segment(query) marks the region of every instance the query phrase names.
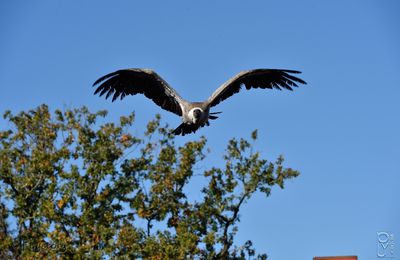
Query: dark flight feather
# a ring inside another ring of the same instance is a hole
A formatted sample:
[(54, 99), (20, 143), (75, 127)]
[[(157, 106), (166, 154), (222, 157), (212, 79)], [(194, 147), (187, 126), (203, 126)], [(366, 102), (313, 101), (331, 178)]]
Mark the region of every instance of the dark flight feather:
[(270, 69), (256, 69), (254, 70), (242, 71), (230, 79), (218, 88), (210, 97), (207, 102), (210, 104), (210, 108), (218, 104), (222, 101), (226, 99), (239, 92), (242, 86), (244, 85), (246, 89), (256, 88), (269, 89), (276, 89), (280, 90), (285, 89), (292, 91), (294, 87), (298, 87), (297, 83), (306, 84), (306, 82), (301, 79), (289, 74), (298, 74), (302, 72), (292, 70)]
[(108, 74), (100, 78), (94, 82), (93, 86), (100, 84), (95, 91), (94, 94), (99, 94), (100, 97), (106, 94), (105, 99), (112, 97), (112, 101), (115, 101), (119, 96), (122, 100), (127, 95), (145, 94), (145, 96), (164, 109), (180, 116), (182, 116), (182, 110), (180, 104), (185, 102), (172, 87), (169, 86), (158, 74), (151, 70), (145, 69), (122, 69)]

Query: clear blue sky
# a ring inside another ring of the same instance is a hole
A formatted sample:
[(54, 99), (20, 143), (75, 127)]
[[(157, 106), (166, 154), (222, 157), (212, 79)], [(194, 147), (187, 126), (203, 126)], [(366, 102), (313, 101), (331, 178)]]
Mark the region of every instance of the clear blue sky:
[[(171, 126), (177, 126), (180, 121), (175, 115), (162, 111), (150, 101), (141, 96), (127, 98), (122, 102), (112, 103), (93, 96), (92, 82), (103, 74), (122, 68), (137, 67), (153, 68), (188, 100), (197, 101), (205, 99), (223, 82), (241, 70), (255, 68), (284, 68), (301, 70), (308, 85), (293, 92), (262, 90), (244, 91), (219, 105), (218, 110), (223, 111), (222, 117), (192, 136), (181, 138), (182, 142), (205, 135), (212, 149), (211, 162), (218, 163), (228, 138), (237, 137), (248, 137), (253, 129), (259, 129), (259, 139), (256, 146), (267, 159), (275, 159), (278, 154), (285, 154), (287, 165), (301, 171), (301, 176), (288, 183), (285, 190), (275, 190), (269, 199), (257, 195), (242, 211), (237, 243), (252, 239), (259, 252), (267, 252), (271, 259), (310, 259), (317, 255), (358, 255), (360, 259), (376, 259), (376, 232), (383, 230), (395, 234), (396, 256), (400, 260), (400, 120), (400, 2), (396, 0), (274, 1), (128, 1), (0, 1), (0, 113), (9, 108), (15, 112), (32, 108), (42, 103), (49, 104), (52, 109), (74, 107), (85, 105), (93, 110), (106, 109), (110, 111), (110, 121), (135, 109), (137, 116), (136, 133), (141, 133), (145, 123), (159, 112)], [(0, 118), (0, 129), (8, 126)]]

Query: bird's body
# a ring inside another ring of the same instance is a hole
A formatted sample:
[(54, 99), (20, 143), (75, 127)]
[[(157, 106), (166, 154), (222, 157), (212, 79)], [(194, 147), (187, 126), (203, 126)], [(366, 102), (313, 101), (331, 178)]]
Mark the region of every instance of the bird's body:
[(243, 84), (247, 89), (254, 88), (285, 89), (292, 90), (292, 87), (298, 87), (297, 83), (307, 84), (304, 81), (289, 74), (295, 74), (300, 72), (292, 70), (262, 69), (243, 71), (230, 79), (222, 85), (204, 102), (189, 102), (185, 100), (156, 73), (152, 70), (148, 69), (124, 69), (106, 75), (98, 79), (93, 85), (101, 84), (96, 90), (95, 94), (100, 93), (100, 96), (106, 94), (106, 99), (112, 95), (112, 101), (116, 100), (119, 96), (122, 99), (127, 95), (143, 94), (162, 108), (178, 115), (182, 117), (182, 124), (172, 132), (177, 135), (183, 135), (196, 132), (198, 128), (209, 125), (209, 120), (218, 119), (215, 115), (222, 112), (210, 112), (211, 107), (215, 106), (222, 101), (239, 92)]
[[(208, 121), (210, 118), (210, 107), (204, 102), (190, 102), (192, 103), (187, 102), (183, 107), (182, 123), (179, 127), (174, 130), (174, 134), (180, 134), (184, 135), (193, 132), (195, 132), (198, 128), (210, 123)], [(211, 120), (214, 117), (212, 116)]]

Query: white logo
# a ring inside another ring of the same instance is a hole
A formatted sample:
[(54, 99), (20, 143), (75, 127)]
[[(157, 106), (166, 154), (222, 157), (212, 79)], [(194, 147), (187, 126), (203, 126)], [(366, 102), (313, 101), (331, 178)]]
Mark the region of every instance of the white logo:
[(394, 238), (394, 234), (384, 231), (379, 231), (381, 232), (377, 232), (377, 257), (382, 258), (394, 258), (395, 256), (394, 252), (395, 248)]

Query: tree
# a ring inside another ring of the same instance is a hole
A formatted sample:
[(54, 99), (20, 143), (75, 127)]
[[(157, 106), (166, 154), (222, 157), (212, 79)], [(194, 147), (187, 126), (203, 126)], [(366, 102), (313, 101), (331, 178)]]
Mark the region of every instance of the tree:
[[(261, 158), (259, 152), (253, 152), (252, 144), (257, 138), (257, 131), (252, 132), (251, 141), (243, 139), (230, 139), (223, 159), (225, 167), (213, 167), (200, 173), (194, 170), (195, 166), (207, 156), (206, 137), (178, 146), (168, 125), (161, 126), (160, 116), (149, 122), (142, 138), (130, 135), (129, 130), (134, 121), (134, 113), (121, 117), (118, 123), (105, 123), (106, 111), (91, 113), (86, 107), (64, 111), (56, 110), (52, 115), (45, 104), (35, 109), (14, 115), (9, 110), (3, 115), (10, 128), (0, 132), (0, 258), (93, 258), (194, 259), (242, 259), (256, 254), (250, 241), (239, 247), (234, 245), (234, 238), (238, 228), (240, 207), (256, 192), (264, 193), (268, 197), (273, 186), (277, 185), (283, 189), (285, 180), (298, 176), (298, 171), (283, 167), (283, 157), (279, 158), (273, 163)], [(203, 178), (205, 184), (201, 191), (203, 197), (201, 201), (190, 201), (185, 188), (192, 178)], [(258, 259), (266, 259), (267, 255), (258, 255)]]

